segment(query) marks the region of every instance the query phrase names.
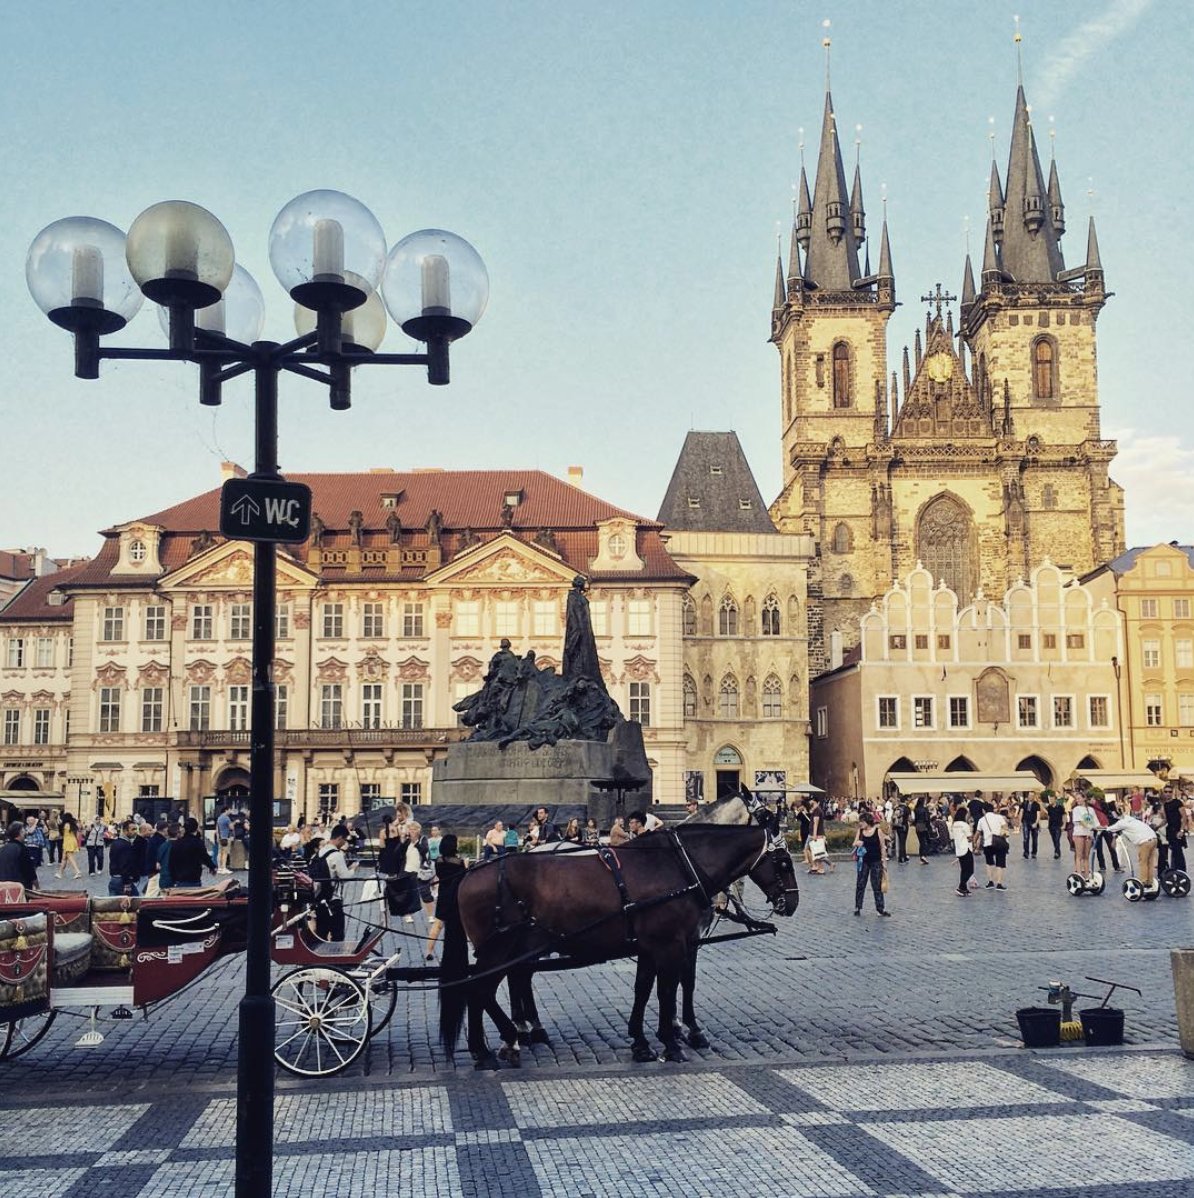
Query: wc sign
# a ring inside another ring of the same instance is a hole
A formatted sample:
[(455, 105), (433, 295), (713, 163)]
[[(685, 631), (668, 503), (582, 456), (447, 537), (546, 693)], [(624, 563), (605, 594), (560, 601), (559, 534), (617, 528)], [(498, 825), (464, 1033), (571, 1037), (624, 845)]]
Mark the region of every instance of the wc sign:
[(220, 532), (226, 538), (260, 542), (303, 542), (309, 538), (311, 511), (311, 490), (306, 485), (277, 479), (248, 477), (228, 479), (221, 489)]

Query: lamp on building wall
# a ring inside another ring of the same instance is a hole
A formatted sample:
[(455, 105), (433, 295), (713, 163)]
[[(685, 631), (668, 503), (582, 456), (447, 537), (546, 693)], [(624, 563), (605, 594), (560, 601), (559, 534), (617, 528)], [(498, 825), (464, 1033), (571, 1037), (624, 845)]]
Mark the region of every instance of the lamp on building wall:
[[(404, 237), (389, 250), (379, 221), (362, 203), (338, 191), (320, 190), (300, 194), (279, 212), (268, 235), (272, 271), (297, 306), (298, 338), (285, 343), (258, 340), (265, 315), (260, 288), (236, 261), (232, 239), (217, 217), (190, 201), (165, 201), (141, 212), (126, 234), (108, 222), (77, 216), (50, 223), (31, 243), (25, 271), (32, 297), (52, 322), (74, 335), (76, 377), (97, 379), (101, 360), (186, 361), (200, 368), (200, 403), (218, 406), (223, 383), (251, 371), (255, 380), (255, 469), (246, 482), (260, 484), (261, 494), (285, 484), (278, 466), (277, 379), (285, 371), (326, 385), (332, 409), (350, 407), (352, 369), (366, 365), (423, 365), (433, 386), (449, 383), (449, 345), (469, 333), (486, 308), (489, 284), (484, 262), (469, 243), (445, 230), (427, 229)], [(275, 1013), (270, 989), (271, 837), (250, 839), (245, 996), (240, 1004), (235, 1194), (240, 1198), (266, 1198), (272, 1190)], [(273, 827), (274, 692), (270, 673), (275, 647), (276, 542), (306, 539), (306, 511), (302, 533), (255, 531), (255, 554), (253, 596), (250, 819), (255, 828)], [(167, 348), (104, 346), (100, 338), (123, 329), (147, 299), (161, 306)], [(403, 331), (426, 347), (423, 354), (376, 353), (385, 333), (386, 310)]]

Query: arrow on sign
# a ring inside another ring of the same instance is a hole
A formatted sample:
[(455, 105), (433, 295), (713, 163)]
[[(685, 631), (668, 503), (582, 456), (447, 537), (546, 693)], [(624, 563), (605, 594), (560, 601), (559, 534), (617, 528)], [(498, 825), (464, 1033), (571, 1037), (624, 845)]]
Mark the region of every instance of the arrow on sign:
[(253, 517), (260, 514), (261, 508), (254, 499), (247, 495), (242, 495), (232, 506), (230, 510), (233, 515), (240, 515), (242, 525), (249, 525)]

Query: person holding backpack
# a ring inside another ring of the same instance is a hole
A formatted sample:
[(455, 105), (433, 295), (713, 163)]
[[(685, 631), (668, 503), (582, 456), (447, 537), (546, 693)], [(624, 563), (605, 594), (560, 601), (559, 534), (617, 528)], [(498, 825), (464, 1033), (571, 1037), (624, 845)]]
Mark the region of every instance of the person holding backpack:
[(348, 828), (343, 824), (337, 824), (331, 831), (328, 842), (320, 847), (310, 862), (308, 872), (314, 884), (316, 920), (316, 935), (323, 940), (340, 941), (345, 940), (345, 919), (343, 901), (341, 897), (341, 884), (354, 877), (355, 866), (348, 865), (344, 850), (348, 840)]

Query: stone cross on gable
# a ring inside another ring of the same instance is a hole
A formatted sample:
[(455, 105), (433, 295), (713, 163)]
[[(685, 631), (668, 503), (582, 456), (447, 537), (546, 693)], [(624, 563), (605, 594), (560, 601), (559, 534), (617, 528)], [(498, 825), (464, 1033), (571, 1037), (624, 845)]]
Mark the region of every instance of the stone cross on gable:
[(936, 316), (939, 320), (942, 315), (942, 309), (944, 304), (953, 302), (958, 298), (954, 295), (944, 292), (939, 281), (936, 285), (935, 293), (920, 297), (921, 301), (929, 304), (936, 303)]

